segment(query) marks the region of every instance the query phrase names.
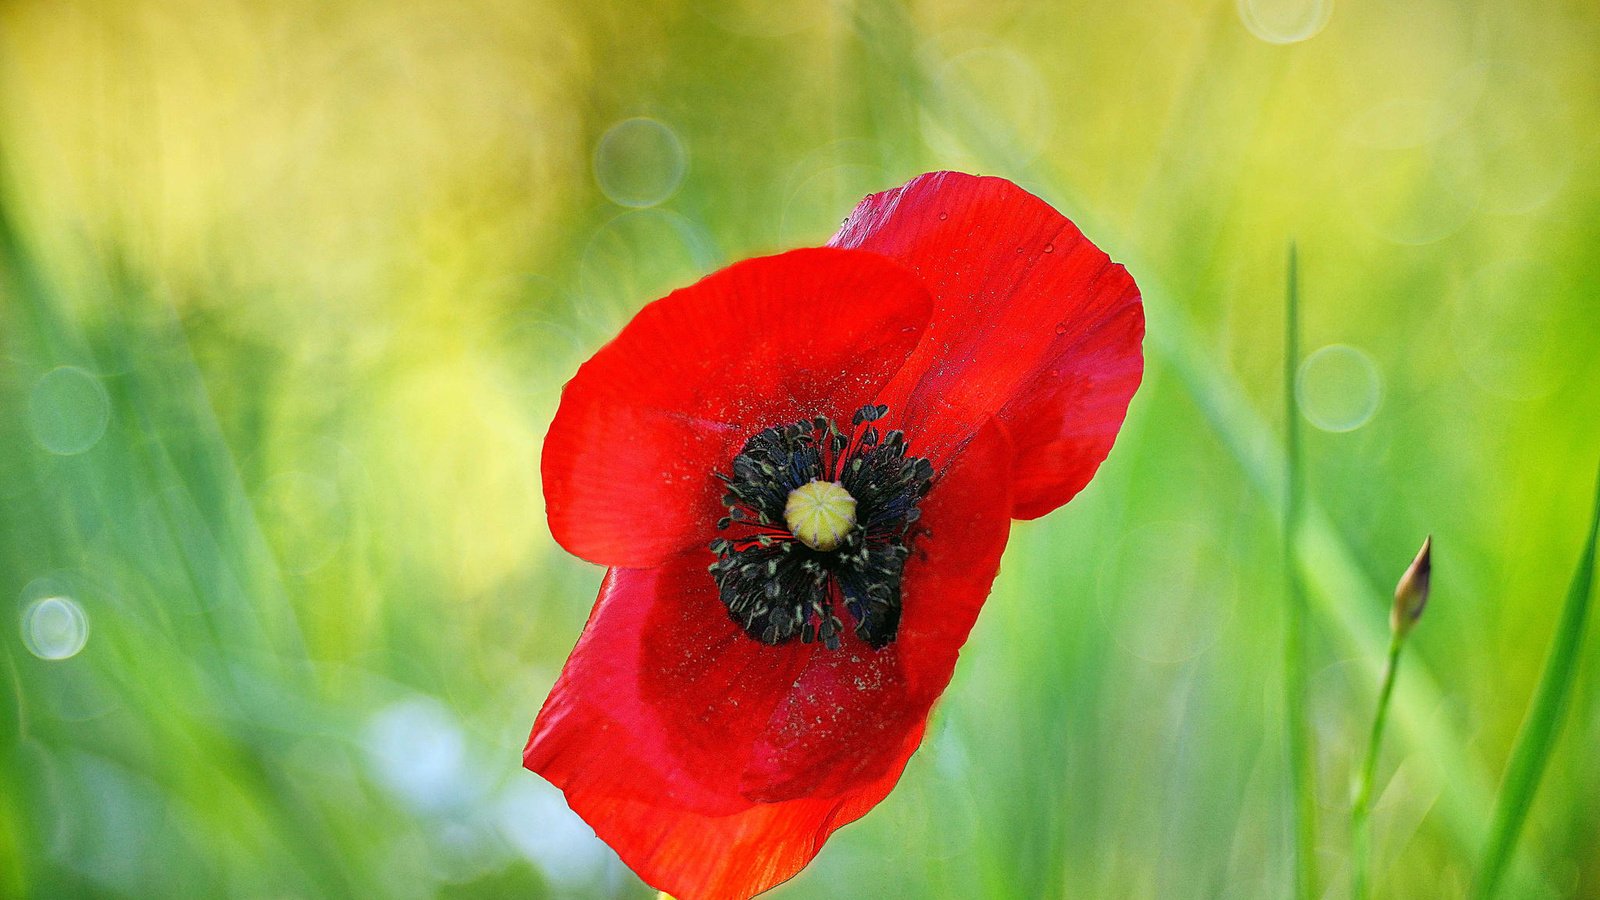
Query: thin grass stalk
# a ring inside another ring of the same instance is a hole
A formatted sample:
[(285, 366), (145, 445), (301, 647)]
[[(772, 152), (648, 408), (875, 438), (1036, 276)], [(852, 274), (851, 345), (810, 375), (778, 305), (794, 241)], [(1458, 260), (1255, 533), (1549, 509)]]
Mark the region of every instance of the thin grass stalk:
[(1284, 366), (1287, 480), (1283, 543), (1286, 596), (1284, 655), (1284, 685), (1294, 833), (1294, 871), (1295, 897), (1306, 900), (1316, 895), (1315, 783), (1311, 763), (1307, 706), (1306, 631), (1307, 609), (1305, 590), (1298, 563), (1299, 547), (1300, 500), (1303, 490), (1303, 467), (1299, 428), (1300, 413), (1295, 386), (1299, 355), (1299, 298), (1297, 249), (1291, 242), (1288, 253)]
[(1352, 899), (1365, 900), (1369, 895), (1370, 830), (1368, 821), (1376, 767), (1391, 698), (1397, 675), (1404, 636), (1397, 631), (1391, 638), (1376, 711), (1352, 808)]
[[(1170, 290), (1163, 287), (1156, 269), (1139, 274), (1145, 297), (1152, 302), (1147, 309), (1152, 325), (1145, 344), (1154, 371), (1170, 369), (1266, 508), (1275, 514), (1283, 508), (1284, 448), (1266, 418), (1250, 402), (1242, 384), (1215, 362), (1214, 355)], [(1439, 797), (1438, 810), (1448, 836), (1461, 853), (1471, 855), (1482, 845), (1482, 810), (1491, 805), (1494, 786), (1483, 763), (1456, 729), (1434, 714), (1445, 694), (1426, 666), (1411, 668), (1407, 688), (1394, 698), (1396, 738), (1406, 740), (1436, 764), (1453, 790)], [(1309, 616), (1343, 641), (1348, 652), (1376, 653), (1384, 646), (1382, 634), (1346, 600), (1373, 589), (1352, 549), (1314, 499), (1300, 498), (1302, 551), (1320, 562), (1306, 573), (1310, 588), (1307, 598)], [(990, 169), (1025, 174), (1050, 188), (1051, 195), (1066, 200), (1061, 206), (1083, 213), (1087, 204), (1070, 189), (1071, 180), (1045, 159), (1023, 165), (985, 145), (985, 139), (1008, 135), (1013, 125), (980, 105), (949, 102), (937, 108), (949, 130), (971, 140)], [(1186, 158), (1176, 149), (1188, 132), (1177, 125), (1166, 135), (1161, 156), (1170, 162)], [(1202, 85), (1211, 63), (1203, 56), (1196, 64), (1190, 86)], [(1096, 233), (1115, 233), (1113, 221), (1094, 221)], [(1232, 36), (1218, 34), (1209, 39), (1211, 48), (1226, 45)], [(919, 86), (935, 80), (926, 70), (919, 75)], [(1184, 110), (1198, 101), (1181, 99), (1175, 107)], [(1535, 872), (1536, 883), (1549, 887), (1548, 879)], [(1150, 186), (1161, 183), (1153, 174)], [(1140, 202), (1141, 211), (1153, 203)]]
[(1471, 895), (1486, 900), (1497, 894), (1563, 724), (1573, 682), (1578, 669), (1593, 588), (1597, 536), (1600, 532), (1600, 479), (1597, 479), (1595, 501), (1586, 541), (1537, 686), (1517, 739), (1496, 800), (1489, 836)]
[(1389, 618), (1391, 637), (1375, 714), (1351, 811), (1352, 863), (1352, 897), (1363, 900), (1369, 895), (1370, 859), (1370, 834), (1369, 817), (1376, 767), (1405, 640), (1424, 612), (1428, 603), (1432, 578), (1432, 535), (1423, 541), (1417, 554), (1398, 581)]
[[(1265, 505), (1275, 511), (1283, 507), (1283, 448), (1238, 381), (1213, 361), (1194, 324), (1176, 303), (1161, 307), (1161, 328), (1150, 330), (1146, 350), (1172, 371)], [(1481, 810), (1491, 803), (1493, 785), (1480, 759), (1465, 749), (1469, 744), (1445, 722), (1427, 712), (1437, 708), (1444, 693), (1427, 668), (1412, 669), (1406, 690), (1394, 699), (1398, 737), (1409, 741), (1438, 765), (1453, 789), (1439, 798), (1439, 811), (1448, 835), (1463, 854), (1475, 851), (1481, 839)], [(1351, 652), (1371, 652), (1383, 646), (1381, 635), (1344, 600), (1372, 589), (1345, 538), (1332, 528), (1326, 512), (1302, 497), (1299, 501), (1302, 539), (1321, 563), (1308, 574), (1317, 592), (1307, 597), (1308, 609), (1346, 641)], [(1044, 160), (1023, 166), (982, 139), (1007, 133), (1008, 123), (979, 107), (948, 104), (941, 110), (948, 118), (946, 124), (981, 148), (979, 152), (995, 170), (1036, 173), (1035, 180), (1050, 185), (1052, 196), (1069, 198), (1065, 206), (1081, 209), (1061, 172)], [(1146, 297), (1171, 297), (1154, 272), (1139, 276)], [(1550, 885), (1540, 873), (1534, 873), (1533, 885)], [(1099, 231), (1108, 231), (1112, 223), (1098, 222)]]

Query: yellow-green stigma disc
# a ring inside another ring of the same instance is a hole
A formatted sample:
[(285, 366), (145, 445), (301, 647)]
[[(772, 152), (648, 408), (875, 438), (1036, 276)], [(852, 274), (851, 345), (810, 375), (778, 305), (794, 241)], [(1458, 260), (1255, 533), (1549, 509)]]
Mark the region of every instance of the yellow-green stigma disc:
[(819, 551), (831, 551), (840, 545), (856, 523), (856, 500), (837, 482), (815, 479), (789, 493), (784, 513), (789, 530), (804, 544)]

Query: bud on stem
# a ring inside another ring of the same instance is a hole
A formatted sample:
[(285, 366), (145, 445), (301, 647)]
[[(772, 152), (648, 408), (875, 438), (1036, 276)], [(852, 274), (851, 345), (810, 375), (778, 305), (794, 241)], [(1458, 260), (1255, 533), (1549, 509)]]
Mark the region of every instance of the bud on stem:
[(1425, 540), (1418, 554), (1397, 583), (1391, 615), (1391, 630), (1397, 638), (1404, 638), (1422, 615), (1428, 600), (1431, 576), (1431, 534)]

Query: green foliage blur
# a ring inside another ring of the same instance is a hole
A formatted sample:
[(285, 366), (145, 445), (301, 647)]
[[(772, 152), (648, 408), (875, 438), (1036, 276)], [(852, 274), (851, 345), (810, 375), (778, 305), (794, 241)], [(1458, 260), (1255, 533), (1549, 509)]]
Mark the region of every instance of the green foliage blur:
[[(1300, 0), (1027, 3), (1022, 0), (686, 0), (682, 2), (507, 0), (10, 0), (0, 5), (0, 783), (0, 896), (653, 897), (519, 760), (527, 729), (583, 623), (602, 573), (556, 548), (543, 523), (537, 456), (563, 381), (643, 303), (736, 259), (824, 241), (861, 196), (939, 167), (1002, 174), (1047, 198), (1132, 271), (1148, 303), (1148, 375), (1110, 460), (1074, 504), (1014, 531), (999, 580), (921, 750), (895, 793), (774, 896), (782, 898), (1286, 897), (1292, 866), (1282, 689), (1282, 303), (1287, 243), (1301, 252), (1307, 526), (1301, 558), (1310, 596), (1310, 705), (1324, 889), (1345, 895), (1351, 786), (1374, 710), (1392, 587), (1426, 533), (1435, 535), (1433, 601), (1410, 639), (1375, 789), (1372, 848), (1378, 897), (1456, 897), (1471, 880), (1497, 786), (1577, 558), (1600, 440), (1600, 10), (1586, 3)], [(1518, 853), (1513, 897), (1600, 897), (1600, 640), (1590, 628), (1573, 703)]]

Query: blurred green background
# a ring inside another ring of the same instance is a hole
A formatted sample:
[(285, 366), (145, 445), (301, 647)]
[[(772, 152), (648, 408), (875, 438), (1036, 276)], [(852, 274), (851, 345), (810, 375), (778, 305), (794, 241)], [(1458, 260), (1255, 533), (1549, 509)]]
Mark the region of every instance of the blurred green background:
[[(1344, 896), (1350, 786), (1373, 712), (1391, 587), (1427, 532), (1436, 536), (1434, 601), (1408, 646), (1374, 808), (1375, 885), (1381, 897), (1457, 896), (1470, 879), (1498, 783), (1578, 554), (1600, 437), (1600, 9), (1589, 3), (1279, 0), (1121, 4), (976, 0), (729, 2), (10, 0), (0, 8), (0, 621), (0, 895), (650, 897), (519, 757), (531, 721), (582, 625), (602, 573), (556, 548), (544, 525), (536, 460), (562, 381), (645, 302), (735, 259), (824, 241), (861, 196), (938, 167), (1006, 175), (1052, 201), (1135, 274), (1149, 308), (1148, 377), (1099, 479), (1069, 507), (1015, 529), (998, 583), (929, 734), (898, 790), (775, 897), (1279, 897), (1289, 894), (1291, 856), (1282, 703), (1282, 303), (1287, 242), (1301, 249), (1304, 357), (1298, 375), (1310, 510), (1302, 561), (1311, 592), (1311, 706), (1326, 891)], [(1514, 896), (1600, 897), (1600, 639), (1591, 630), (1570, 716), (1520, 848)]]

